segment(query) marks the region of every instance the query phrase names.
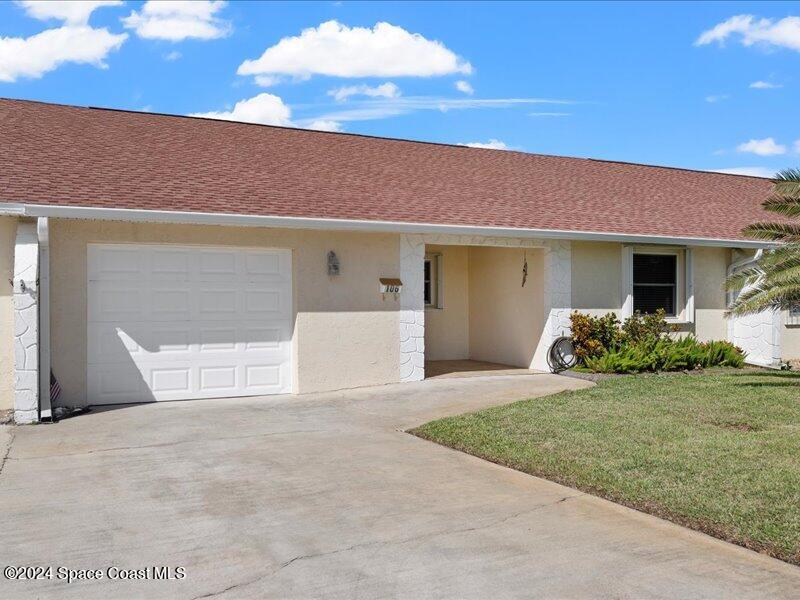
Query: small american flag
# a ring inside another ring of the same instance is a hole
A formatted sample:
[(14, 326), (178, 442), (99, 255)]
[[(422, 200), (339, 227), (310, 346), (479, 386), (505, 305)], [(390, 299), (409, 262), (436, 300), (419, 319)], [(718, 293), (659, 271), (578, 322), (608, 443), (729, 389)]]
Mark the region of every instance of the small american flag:
[(61, 393), (61, 388), (51, 369), (50, 378), (50, 400), (51, 406), (54, 405), (59, 398)]

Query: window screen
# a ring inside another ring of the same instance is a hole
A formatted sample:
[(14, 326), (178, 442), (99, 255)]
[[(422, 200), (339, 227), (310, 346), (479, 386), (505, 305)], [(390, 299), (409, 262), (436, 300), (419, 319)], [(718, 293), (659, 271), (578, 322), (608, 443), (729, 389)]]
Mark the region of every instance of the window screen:
[(424, 259), (424, 304), (429, 307), (432, 303), (433, 290), (432, 275), (432, 261), (429, 259)]
[(660, 308), (664, 309), (668, 316), (676, 316), (677, 260), (677, 255), (637, 254), (633, 254), (633, 298), (634, 310), (646, 314), (653, 313)]

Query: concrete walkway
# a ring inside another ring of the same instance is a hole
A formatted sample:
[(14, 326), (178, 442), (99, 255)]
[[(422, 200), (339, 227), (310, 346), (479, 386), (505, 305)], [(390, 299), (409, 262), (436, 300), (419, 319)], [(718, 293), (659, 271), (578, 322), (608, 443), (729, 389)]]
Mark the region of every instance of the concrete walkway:
[[(1, 598), (388, 598), (796, 598), (800, 587), (800, 569), (590, 496), (423, 441), (401, 431), (430, 419), (587, 384), (580, 380), (541, 375), (435, 380), (321, 395), (162, 403), (97, 411), (52, 425), (17, 427), (0, 478), (0, 563), (104, 570), (102, 581), (67, 583), (63, 581), (13, 582), (0, 578)], [(137, 570), (150, 566), (185, 567), (187, 577), (179, 581), (111, 581), (104, 571), (111, 566)]]

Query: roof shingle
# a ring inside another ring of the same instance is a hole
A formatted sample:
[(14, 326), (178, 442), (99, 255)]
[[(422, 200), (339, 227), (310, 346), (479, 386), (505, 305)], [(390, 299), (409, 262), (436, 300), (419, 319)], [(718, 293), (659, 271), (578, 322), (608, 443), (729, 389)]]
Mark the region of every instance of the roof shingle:
[(740, 239), (743, 226), (766, 217), (761, 205), (772, 185), (767, 179), (595, 160), (550, 156), (201, 119), (0, 99), (0, 202), (318, 218), (370, 220), (533, 229), (568, 230), (657, 236)]

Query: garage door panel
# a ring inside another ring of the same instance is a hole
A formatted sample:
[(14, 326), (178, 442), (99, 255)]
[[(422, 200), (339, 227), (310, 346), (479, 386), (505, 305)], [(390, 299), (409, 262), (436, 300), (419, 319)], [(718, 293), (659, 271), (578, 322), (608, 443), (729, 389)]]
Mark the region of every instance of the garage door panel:
[(142, 321), (149, 310), (149, 297), (137, 284), (126, 282), (116, 282), (110, 285), (103, 282), (90, 282), (87, 293), (87, 310), (94, 322)]
[[(99, 245), (90, 247), (88, 354), (90, 403), (107, 403), (287, 393), (291, 391), (291, 358), (292, 320), (290, 251), (275, 250), (222, 250), (181, 247), (142, 246), (138, 252), (118, 251), (116, 246)], [(126, 278), (135, 271), (140, 277), (134, 282)]]
[(154, 281), (189, 281), (191, 274), (191, 253), (187, 250), (163, 249), (153, 249), (150, 253), (144, 253), (151, 257), (150, 264), (150, 275)]
[(105, 247), (103, 251), (96, 251), (96, 247), (90, 246), (88, 250), (88, 277), (90, 281), (99, 280), (139, 281), (146, 272), (146, 263), (148, 259), (148, 255), (139, 251), (134, 247), (125, 246)]

